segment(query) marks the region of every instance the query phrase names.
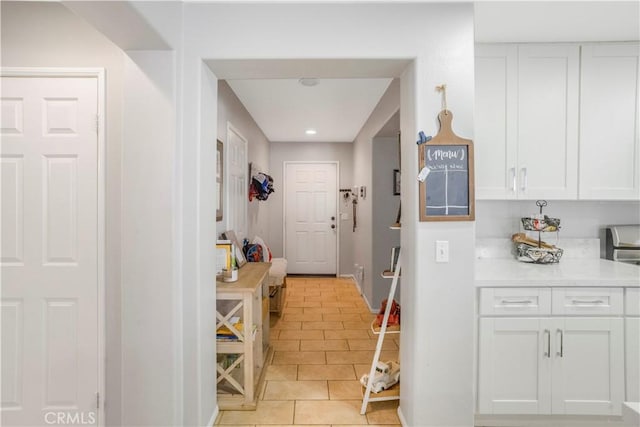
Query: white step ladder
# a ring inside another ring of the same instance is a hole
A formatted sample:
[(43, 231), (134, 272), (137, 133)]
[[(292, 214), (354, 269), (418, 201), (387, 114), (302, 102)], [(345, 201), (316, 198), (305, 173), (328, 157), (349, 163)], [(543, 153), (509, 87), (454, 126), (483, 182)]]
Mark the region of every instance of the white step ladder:
[(366, 388), (364, 392), (360, 415), (365, 415), (369, 401), (371, 402), (395, 400), (399, 400), (399, 384), (395, 385), (395, 390), (380, 392), (378, 397), (371, 397), (374, 376), (377, 363), (378, 363), (386, 333), (400, 333), (400, 331), (387, 332), (387, 325), (396, 290), (400, 276), (401, 264), (401, 253), (399, 253), (397, 263), (393, 275), (392, 283), (390, 288), (386, 306), (383, 319), (378, 337), (377, 343), (369, 374)]

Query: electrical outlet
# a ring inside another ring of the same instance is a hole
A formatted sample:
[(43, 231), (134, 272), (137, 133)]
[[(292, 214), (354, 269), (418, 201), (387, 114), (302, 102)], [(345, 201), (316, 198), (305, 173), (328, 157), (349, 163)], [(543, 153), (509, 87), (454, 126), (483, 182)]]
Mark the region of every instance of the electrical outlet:
[(449, 242), (447, 241), (436, 241), (436, 262), (439, 263), (448, 263), (449, 261)]

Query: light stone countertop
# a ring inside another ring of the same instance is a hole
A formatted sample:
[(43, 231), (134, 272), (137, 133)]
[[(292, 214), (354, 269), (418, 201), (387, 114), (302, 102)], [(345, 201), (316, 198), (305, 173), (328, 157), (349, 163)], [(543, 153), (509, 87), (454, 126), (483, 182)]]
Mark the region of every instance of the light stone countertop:
[(640, 287), (640, 266), (596, 258), (589, 258), (561, 259), (559, 263), (553, 264), (536, 264), (520, 262), (513, 258), (484, 258), (475, 260), (475, 287), (516, 287), (541, 286), (570, 287), (575, 286), (620, 287)]

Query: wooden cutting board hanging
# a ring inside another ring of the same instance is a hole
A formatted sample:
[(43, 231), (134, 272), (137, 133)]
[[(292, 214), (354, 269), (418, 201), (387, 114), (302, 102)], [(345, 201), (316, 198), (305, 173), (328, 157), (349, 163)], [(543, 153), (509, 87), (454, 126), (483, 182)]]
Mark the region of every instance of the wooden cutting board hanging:
[(419, 146), (419, 170), (427, 177), (419, 184), (420, 221), (475, 221), (475, 216), (474, 161), (473, 150), (473, 141), (457, 136), (452, 129), (453, 114), (445, 108), (439, 114), (440, 130), (431, 140)]

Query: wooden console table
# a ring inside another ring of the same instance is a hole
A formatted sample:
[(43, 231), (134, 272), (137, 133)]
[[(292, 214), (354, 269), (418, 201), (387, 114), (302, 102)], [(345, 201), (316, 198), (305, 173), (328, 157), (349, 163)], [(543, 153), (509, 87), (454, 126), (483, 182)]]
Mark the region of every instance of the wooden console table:
[(268, 274), (271, 263), (246, 263), (238, 272), (238, 281), (229, 283), (217, 281), (216, 297), (217, 371), (218, 403), (220, 410), (252, 410), (256, 407), (258, 386), (263, 378), (265, 363), (270, 351), (269, 338), (269, 309)]

